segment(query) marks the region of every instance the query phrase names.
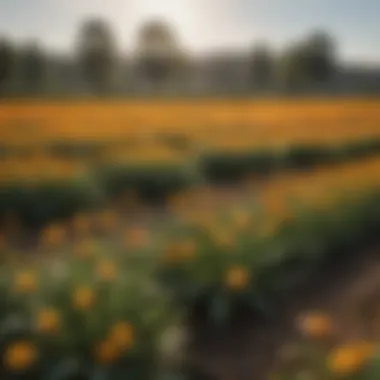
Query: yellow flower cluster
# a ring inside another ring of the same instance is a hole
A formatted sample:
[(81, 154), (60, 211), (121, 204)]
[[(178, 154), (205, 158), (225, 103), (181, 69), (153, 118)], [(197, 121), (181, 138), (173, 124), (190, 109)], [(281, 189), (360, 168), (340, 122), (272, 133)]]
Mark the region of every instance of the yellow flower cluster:
[(105, 365), (112, 364), (116, 360), (124, 353), (131, 349), (133, 345), (134, 341), (134, 333), (133, 328), (131, 324), (127, 322), (119, 322), (112, 327), (109, 332), (108, 336), (102, 341), (97, 344), (95, 348), (95, 356), (98, 362)]

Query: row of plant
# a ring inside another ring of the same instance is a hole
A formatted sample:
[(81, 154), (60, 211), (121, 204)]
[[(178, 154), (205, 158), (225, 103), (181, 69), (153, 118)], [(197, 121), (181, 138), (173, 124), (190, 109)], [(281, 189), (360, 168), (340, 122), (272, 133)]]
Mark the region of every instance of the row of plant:
[(203, 176), (206, 180), (211, 182), (228, 181), (239, 179), (243, 179), (252, 174), (269, 174), (278, 171), (293, 169), (306, 169), (314, 166), (345, 162), (363, 157), (367, 157), (376, 154), (380, 153), (380, 141), (376, 138), (367, 138), (365, 139), (328, 145), (291, 145), (276, 149), (256, 149), (253, 151), (245, 151), (232, 153), (220, 152), (213, 152), (205, 154), (200, 160), (200, 170)]
[(250, 203), (236, 204), (222, 211), (212, 205), (195, 207), (192, 199), (177, 209), (173, 217), (149, 228), (135, 227), (127, 230), (126, 234), (114, 239), (82, 238), (67, 252), (56, 243), (49, 247), (50, 259), (23, 267), (13, 262), (11, 253), (9, 263), (1, 268), (1, 322), (0, 347), (2, 358), (2, 379), (122, 379), (129, 377), (140, 379), (171, 378), (172, 361), (167, 368), (163, 355), (172, 345), (178, 352), (181, 347), (175, 344), (180, 330), (175, 329), (162, 341), (162, 334), (166, 328), (184, 320), (184, 312), (198, 306), (210, 323), (210, 328), (223, 326), (244, 310), (250, 309), (265, 318), (276, 312), (277, 300), (331, 260), (347, 255), (378, 239), (378, 226), (380, 222), (380, 185), (378, 176), (380, 163), (378, 159), (366, 163), (343, 166), (277, 182), (261, 190)]
[(283, 171), (351, 161), (377, 154), (380, 150), (380, 141), (376, 139), (367, 139), (334, 146), (312, 146), (292, 147), (288, 149), (279, 151), (268, 150), (237, 153), (233, 154), (219, 153), (206, 154), (193, 162), (187, 162), (183, 164), (164, 164), (160, 163), (142, 164), (103, 164), (97, 165), (90, 169), (88, 175), (73, 179), (37, 182), (28, 180), (2, 183), (0, 187), (0, 217), (10, 212), (16, 213), (26, 225), (38, 226), (56, 218), (61, 218), (74, 213), (80, 208), (86, 209), (92, 205), (98, 205), (111, 198), (119, 196), (127, 191), (133, 191), (142, 201), (161, 202), (166, 200), (174, 194), (202, 183), (212, 183), (220, 181), (243, 179), (255, 174), (267, 174), (277, 171)]

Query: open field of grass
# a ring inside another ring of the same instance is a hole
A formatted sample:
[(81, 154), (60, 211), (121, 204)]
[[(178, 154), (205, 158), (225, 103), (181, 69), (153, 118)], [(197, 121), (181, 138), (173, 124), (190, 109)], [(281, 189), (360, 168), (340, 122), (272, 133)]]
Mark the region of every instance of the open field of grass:
[[(221, 333), (247, 314), (265, 321), (273, 320), (279, 313), (278, 305), (298, 287), (331, 263), (359, 253), (378, 242), (380, 219), (380, 101), (358, 99), (329, 101), (248, 102), (128, 103), (10, 103), (0, 106), (1, 157), (0, 216), (0, 356), (0, 378), (12, 380), (40, 379), (53, 380), (93, 379), (198, 380), (199, 376), (190, 374), (185, 350), (188, 318), (195, 313), (211, 331)], [(319, 311), (311, 311), (295, 322), (302, 333), (313, 341), (296, 345), (306, 370), (311, 379), (377, 379), (377, 341), (363, 338), (348, 343), (329, 339), (333, 331), (333, 317)], [(274, 378), (282, 380), (299, 379), (285, 358), (273, 371)], [(228, 189), (214, 185), (212, 178), (235, 178)], [(166, 201), (152, 207), (142, 200), (159, 194)], [(239, 181), (230, 174), (241, 170)], [(32, 228), (32, 239), (22, 241)]]

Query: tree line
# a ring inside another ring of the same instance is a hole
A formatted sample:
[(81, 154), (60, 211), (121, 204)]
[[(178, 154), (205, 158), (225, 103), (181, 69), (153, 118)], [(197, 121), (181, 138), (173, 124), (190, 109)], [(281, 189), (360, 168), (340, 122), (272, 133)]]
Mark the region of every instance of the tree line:
[[(158, 21), (151, 21), (142, 25), (138, 33), (136, 49), (130, 57), (123, 57), (117, 46), (117, 40), (110, 24), (101, 19), (88, 19), (83, 22), (78, 31), (72, 53), (65, 56), (53, 56), (35, 41), (18, 48), (10, 39), (0, 38), (0, 94), (5, 96), (12, 92), (31, 95), (49, 92), (71, 80), (72, 90), (83, 91), (99, 96), (111, 94), (120, 83), (125, 83), (143, 88), (160, 90), (169, 84), (191, 85), (199, 69), (199, 63), (183, 49), (176, 33), (168, 24)], [(245, 78), (244, 82), (246, 89), (264, 90), (272, 86), (281, 86), (291, 90), (329, 81), (336, 71), (338, 65), (335, 40), (325, 31), (315, 31), (302, 40), (289, 46), (280, 54), (275, 54), (267, 43), (256, 43), (244, 53), (243, 66)], [(218, 80), (222, 81), (226, 73), (222, 73)]]

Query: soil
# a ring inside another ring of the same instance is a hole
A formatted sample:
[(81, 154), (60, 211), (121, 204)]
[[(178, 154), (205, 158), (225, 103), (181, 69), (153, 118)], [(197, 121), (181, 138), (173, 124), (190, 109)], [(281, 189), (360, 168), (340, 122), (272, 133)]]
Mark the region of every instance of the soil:
[(192, 365), (197, 374), (196, 378), (208, 380), (254, 380), (267, 379), (276, 365), (278, 356), (282, 348), (302, 339), (296, 325), (297, 317), (305, 312), (314, 311), (320, 311), (331, 316), (336, 324), (337, 341), (343, 343), (358, 339), (380, 338), (380, 319), (377, 327), (375, 316), (379, 317), (378, 301), (380, 293), (380, 249), (376, 247), (363, 253), (346, 258), (344, 262), (335, 263), (314, 278), (310, 280), (308, 285), (298, 289), (279, 305), (277, 314), (274, 320), (258, 321), (253, 318), (244, 319), (227, 331), (217, 333), (209, 331), (206, 327), (198, 326), (191, 351)]

